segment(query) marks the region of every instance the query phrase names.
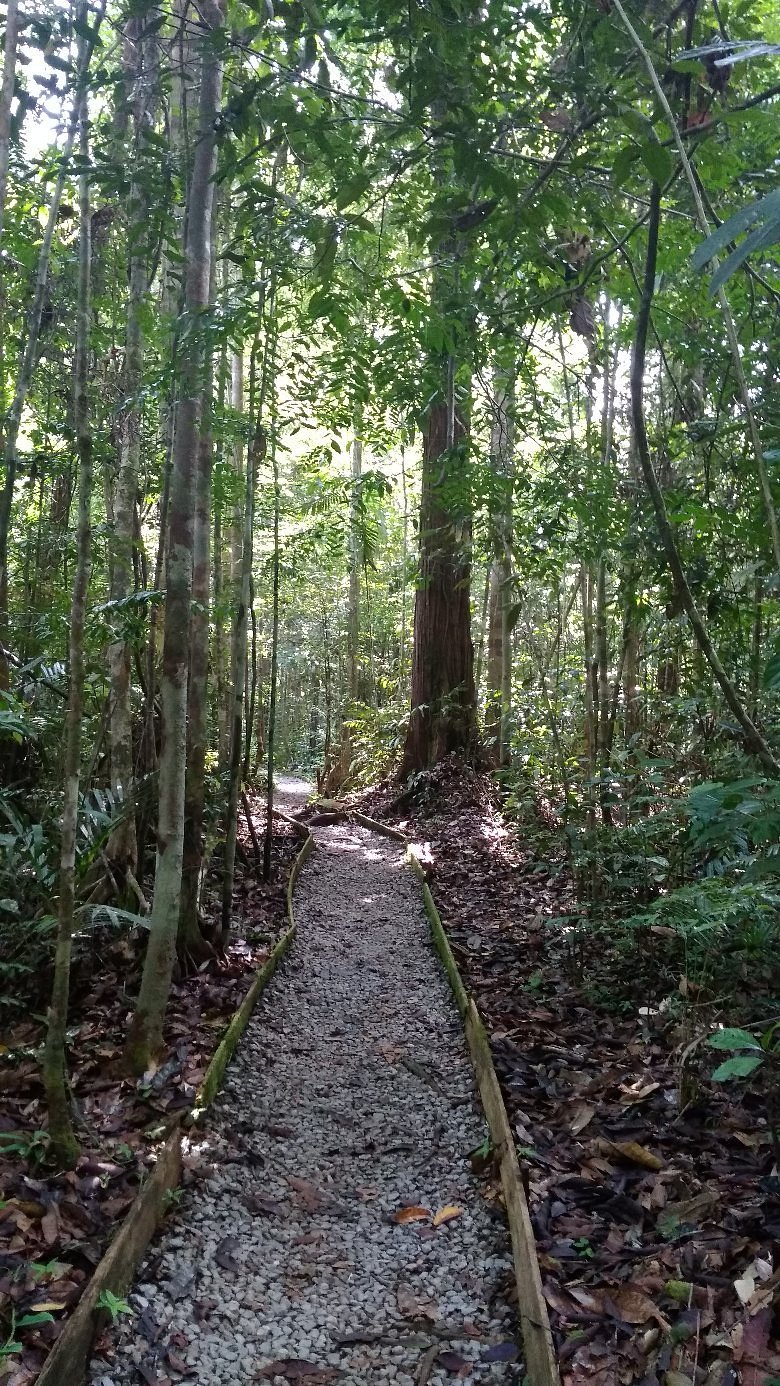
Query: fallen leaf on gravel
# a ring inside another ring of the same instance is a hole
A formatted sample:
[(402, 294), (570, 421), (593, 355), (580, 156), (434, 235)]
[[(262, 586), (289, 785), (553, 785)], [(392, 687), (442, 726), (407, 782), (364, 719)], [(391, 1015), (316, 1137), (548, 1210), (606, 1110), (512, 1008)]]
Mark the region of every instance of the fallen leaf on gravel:
[(694, 1386), (694, 1384), (689, 1376), (676, 1370), (665, 1372), (664, 1379), (664, 1386)]
[(438, 1317), (438, 1307), (435, 1301), (429, 1298), (419, 1299), (409, 1287), (403, 1284), (398, 1287), (396, 1295), (399, 1312), (405, 1317), (411, 1319), (428, 1318), (435, 1322)]
[(281, 1376), (291, 1380), (299, 1380), (306, 1379), (313, 1383), (325, 1383), (337, 1379), (342, 1373), (334, 1368), (325, 1368), (304, 1359), (291, 1359), (279, 1359), (258, 1370), (257, 1376), (273, 1379), (274, 1376)]
[(456, 1205), (446, 1205), (437, 1211), (432, 1220), (432, 1226), (438, 1227), (462, 1215), (465, 1209)]
[(142, 1362), (137, 1364), (136, 1368), (145, 1383), (149, 1386), (172, 1386), (171, 1379), (167, 1376), (160, 1378), (157, 1372), (157, 1366), (153, 1363), (144, 1363)]
[(380, 1340), (382, 1335), (379, 1331), (366, 1330), (343, 1334), (331, 1333), (332, 1341), (338, 1346), (367, 1345), (372, 1344)]
[(168, 1294), (171, 1299), (177, 1300), (186, 1295), (194, 1279), (194, 1270), (190, 1265), (186, 1265), (178, 1267), (171, 1277), (168, 1284)]
[(176, 1373), (186, 1376), (195, 1374), (195, 1369), (189, 1366), (185, 1361), (169, 1350), (166, 1355), (167, 1365)]
[(517, 1360), (519, 1353), (517, 1345), (513, 1342), (505, 1342), (492, 1345), (484, 1349), (481, 1355), (481, 1360), (486, 1363), (505, 1362), (511, 1363)]
[(239, 1245), (239, 1239), (235, 1236), (227, 1236), (220, 1241), (215, 1250), (214, 1259), (221, 1268), (233, 1272), (239, 1272), (240, 1266), (233, 1254)]
[(319, 1190), (307, 1179), (295, 1176), (288, 1176), (288, 1183), (298, 1196), (298, 1201), (310, 1212), (316, 1212), (322, 1207), (323, 1198)]
[(393, 1221), (398, 1224), (406, 1224), (418, 1221), (426, 1221), (431, 1218), (431, 1211), (419, 1205), (411, 1205), (399, 1209), (393, 1216)]
[(448, 1372), (457, 1374), (458, 1376), (463, 1377), (469, 1372), (471, 1364), (458, 1353), (451, 1351), (444, 1351), (439, 1353), (436, 1359), (437, 1365), (442, 1367)]
[(283, 1216), (285, 1211), (283, 1204), (270, 1198), (256, 1194), (244, 1195), (243, 1202), (248, 1212), (270, 1216)]

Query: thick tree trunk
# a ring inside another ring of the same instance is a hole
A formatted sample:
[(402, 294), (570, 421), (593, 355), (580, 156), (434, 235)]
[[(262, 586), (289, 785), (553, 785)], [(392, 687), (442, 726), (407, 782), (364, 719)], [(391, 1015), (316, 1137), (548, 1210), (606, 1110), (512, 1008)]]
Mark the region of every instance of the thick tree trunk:
[(201, 876), (203, 867), (203, 826), (206, 791), (205, 773), (208, 742), (208, 692), (211, 560), (211, 486), (213, 455), (213, 437), (211, 425), (211, 371), (207, 370), (198, 453), (193, 552), (192, 605), (190, 620), (190, 654), (188, 688), (187, 745), (182, 882), (177, 949), (182, 966), (187, 967), (214, 953), (202, 931), (199, 910)]
[[(84, 686), (84, 629), (90, 570), (91, 541), (90, 508), (93, 473), (93, 449), (89, 412), (88, 385), (90, 321), (91, 229), (88, 174), (89, 158), (89, 132), (86, 96), (82, 94), (79, 107), (81, 174), (79, 180), (80, 227), (75, 369), (74, 413), (79, 465), (76, 558), (71, 601), (69, 641), (69, 680), (63, 764), (64, 798), (62, 815), (57, 938), (53, 982), (42, 1068), (47, 1100), (51, 1150), (59, 1164), (74, 1165), (79, 1149), (73, 1128), (66, 1068), (66, 1041), (75, 892), (75, 876)], [(86, 23), (86, 5), (79, 10), (82, 24)]]
[(411, 709), (400, 775), (406, 778), (411, 772), (432, 766), (453, 750), (473, 755), (477, 745), (474, 656), (470, 624), (470, 523), (466, 453), (466, 428), (462, 416), (457, 415), (451, 429), (448, 401), (438, 399), (430, 407), (424, 431), (420, 535), (420, 571), (415, 603)]
[(206, 382), (205, 347), (197, 318), (209, 305), (211, 229), (216, 161), (216, 124), (222, 88), (222, 64), (214, 49), (213, 34), (223, 24), (223, 13), (217, 4), (204, 1), (199, 9), (207, 30), (202, 38), (198, 130), (189, 195), (186, 240), (185, 311), (194, 333), (181, 362), (181, 396), (177, 412), (168, 524), (169, 533), (161, 688), (162, 710), (162, 744), (159, 777), (158, 849), (150, 933), (142, 980), (128, 1041), (128, 1057), (134, 1072), (143, 1073), (152, 1057), (162, 1049), (164, 1020), (173, 970), (180, 903), (184, 828), (187, 699), (190, 611), (192, 587), (194, 510), (202, 397)]

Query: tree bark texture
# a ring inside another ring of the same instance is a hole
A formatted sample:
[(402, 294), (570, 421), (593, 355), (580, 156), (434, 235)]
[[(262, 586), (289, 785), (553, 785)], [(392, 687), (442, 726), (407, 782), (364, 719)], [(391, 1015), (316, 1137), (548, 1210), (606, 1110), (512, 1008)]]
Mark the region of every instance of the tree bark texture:
[[(52, 990), (42, 1068), (47, 1100), (51, 1151), (59, 1163), (70, 1166), (75, 1163), (79, 1148), (73, 1127), (66, 1069), (66, 1041), (76, 884), (76, 860), (85, 667), (84, 660), (84, 632), (91, 552), (90, 508), (93, 476), (93, 446), (90, 423), (88, 388), (90, 321), (91, 227), (88, 173), (89, 132), (86, 96), (82, 91), (79, 109), (81, 172), (79, 180), (80, 223), (74, 397), (74, 411), (79, 465), (76, 555), (71, 602), (69, 636), (69, 679), (63, 764), (64, 798), (62, 815), (57, 936)], [(86, 5), (81, 6), (81, 21), (86, 23)]]
[(154, 51), (157, 37), (147, 38), (144, 31), (157, 12), (154, 8), (142, 17), (132, 17), (128, 23), (128, 43), (132, 50), (128, 65), (133, 117), (132, 179), (128, 207), (130, 255), (125, 361), (123, 392), (126, 402), (120, 422), (119, 463), (109, 519), (113, 529), (110, 596), (118, 606), (113, 615), (119, 631), (109, 647), (111, 782), (116, 799), (122, 803), (122, 815), (105, 848), (114, 878), (121, 880), (137, 870), (137, 849), (134, 782), (135, 776), (131, 696), (131, 643), (122, 630), (124, 617), (121, 605), (134, 591), (135, 524), (141, 439), (141, 410), (140, 397), (144, 359), (142, 312), (148, 285), (146, 231), (150, 209), (140, 162), (145, 131), (153, 124), (156, 104)]
[(187, 739), (187, 700), (194, 527), (194, 505), (199, 455), (202, 400), (206, 382), (206, 348), (201, 317), (209, 302), (213, 204), (216, 163), (216, 120), (221, 101), (222, 63), (213, 49), (213, 34), (223, 23), (223, 11), (215, 4), (203, 4), (200, 11), (205, 22), (199, 78), (198, 130), (189, 191), (186, 240), (184, 326), (190, 339), (180, 361), (181, 394), (177, 410), (168, 519), (166, 598), (161, 680), (162, 742), (160, 759), (156, 873), (150, 932), (140, 990), (128, 1040), (128, 1056), (133, 1071), (143, 1073), (163, 1045), (163, 1027), (174, 963), (181, 893)]
[(477, 738), (473, 647), (470, 624), (470, 517), (462, 496), (467, 486), (466, 465), (466, 426), (460, 413), (455, 416), (453, 447), (448, 438), (449, 409), (446, 400), (437, 400), (431, 405), (424, 429), (420, 537), (420, 570), (415, 601), (411, 709), (400, 776), (432, 766), (452, 751), (474, 752)]

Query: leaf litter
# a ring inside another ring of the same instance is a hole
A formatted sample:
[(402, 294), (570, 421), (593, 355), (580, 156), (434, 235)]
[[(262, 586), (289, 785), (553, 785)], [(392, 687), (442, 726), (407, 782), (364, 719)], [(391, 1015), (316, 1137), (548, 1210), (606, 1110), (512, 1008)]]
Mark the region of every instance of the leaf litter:
[(574, 970), (563, 932), (553, 921), (575, 917), (574, 890), (552, 835), (533, 829), (535, 845), (551, 858), (541, 863), (501, 815), (490, 778), (452, 757), (418, 780), (413, 794), (401, 795), (390, 781), (358, 797), (362, 811), (389, 819), (423, 846), (429, 881), (459, 966), (485, 1020), (521, 1158), (563, 1386), (761, 1386), (780, 1374), (780, 1344), (776, 1329), (780, 1304), (780, 1187), (762, 1092), (710, 1085), (706, 1068), (694, 1072), (693, 1097), (681, 1103), (678, 1080), (682, 1042), (673, 1014), (665, 1013), (651, 951), (631, 958), (630, 977), (601, 930)]
[[(138, 1083), (129, 1080), (122, 1065), (129, 996), (135, 992), (145, 936), (101, 940), (99, 972), (92, 956), (74, 968), (70, 1011), (72, 1087), (83, 1123), (83, 1152), (74, 1171), (51, 1170), (45, 1163), (45, 1101), (37, 1054), (43, 1039), (43, 1022), (23, 1019), (3, 1034), (0, 1049), (0, 1324), (14, 1316), (22, 1351), (0, 1355), (0, 1386), (31, 1386), (106, 1247), (154, 1162), (157, 1147), (176, 1116), (191, 1105), (222, 1031), (241, 1002), (256, 971), (286, 926), (286, 880), (301, 840), (283, 822), (274, 829), (274, 870), (270, 883), (264, 883), (251, 863), (252, 845), (240, 819), (245, 864), (236, 864), (235, 919), (252, 923), (238, 930), (226, 957), (174, 982), (166, 1029), (169, 1054)], [(207, 890), (206, 915), (219, 916), (219, 883), (215, 879)], [(29, 1010), (43, 1012), (47, 998), (29, 997)], [(23, 1323), (34, 1311), (45, 1316), (43, 1322)]]

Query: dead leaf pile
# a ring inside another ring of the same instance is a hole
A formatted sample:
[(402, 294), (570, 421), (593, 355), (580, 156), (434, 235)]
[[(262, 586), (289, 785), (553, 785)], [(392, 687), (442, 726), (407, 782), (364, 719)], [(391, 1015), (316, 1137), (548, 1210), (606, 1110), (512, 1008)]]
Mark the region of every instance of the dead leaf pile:
[[(292, 829), (282, 823), (275, 834), (275, 865), (272, 880), (266, 885), (251, 866), (237, 866), (234, 917), (252, 922), (223, 959), (174, 984), (167, 1027), (171, 1047), (161, 1063), (136, 1084), (123, 1071), (123, 1050), (127, 1027), (128, 994), (133, 995), (142, 951), (127, 938), (105, 946), (74, 970), (71, 1011), (74, 1034), (70, 1055), (73, 1092), (91, 1138), (74, 1171), (53, 1172), (45, 1166), (45, 1102), (37, 1055), (44, 1034), (40, 1022), (23, 1020), (0, 1037), (0, 1343), (10, 1336), (13, 1322), (19, 1350), (0, 1354), (0, 1386), (31, 1385), (154, 1159), (155, 1149), (175, 1114), (191, 1105), (225, 1025), (244, 997), (252, 976), (286, 926), (286, 883), (290, 864), (301, 843)], [(224, 1268), (239, 1271), (230, 1247), (221, 1244), (215, 1255)], [(31, 1011), (43, 1012), (46, 1004), (45, 994), (29, 1000)], [(219, 882), (214, 883), (210, 909), (219, 917)], [(253, 849), (244, 825), (243, 854), (247, 864)], [(276, 1206), (267, 1207), (268, 1216), (278, 1215)]]
[(535, 853), (501, 819), (490, 778), (451, 757), (417, 781), (412, 795), (385, 783), (360, 800), (365, 812), (402, 824), (409, 837), (429, 844), (428, 878), (462, 973), (484, 1017), (525, 1172), (545, 1292), (565, 1386), (761, 1386), (780, 1374), (780, 1345), (776, 1328), (780, 1306), (780, 1182), (767, 1123), (765, 1093), (710, 1084), (703, 1068), (695, 1072), (682, 1106), (678, 1080), (681, 1043), (673, 1018), (657, 1003), (670, 990), (651, 944), (627, 958), (612, 949), (606, 929), (586, 938), (559, 926), (577, 915), (574, 893), (554, 834), (534, 833)]

